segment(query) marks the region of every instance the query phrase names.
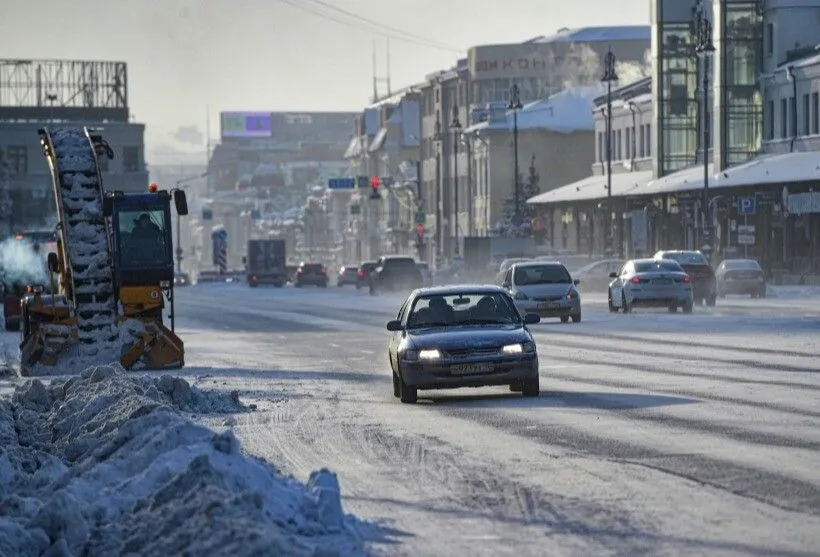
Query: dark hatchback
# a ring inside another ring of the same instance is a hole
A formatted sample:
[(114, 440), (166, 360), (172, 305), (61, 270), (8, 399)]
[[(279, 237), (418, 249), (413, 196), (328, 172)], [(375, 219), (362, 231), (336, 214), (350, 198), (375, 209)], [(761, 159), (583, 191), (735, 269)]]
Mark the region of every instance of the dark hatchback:
[(670, 259), (676, 261), (691, 278), (694, 304), (699, 305), (704, 302), (709, 306), (715, 306), (717, 295), (717, 282), (715, 272), (702, 252), (696, 251), (672, 250), (674, 251), (659, 251), (654, 255), (654, 259)]
[(390, 333), (389, 356), (393, 377), (393, 394), (404, 403), (416, 403), (419, 390), (508, 385), (512, 391), (531, 397), (539, 396), (539, 366), (535, 343), (527, 327), (541, 320), (536, 314), (527, 314), (522, 318), (508, 293), (498, 286), (461, 286), (457, 285), (415, 289), (403, 303), (396, 318), (386, 325)]
[(320, 263), (303, 263), (297, 268), (294, 283), (295, 287), (301, 287), (307, 285), (312, 285), (320, 287), (327, 287), (329, 280), (326, 267)]

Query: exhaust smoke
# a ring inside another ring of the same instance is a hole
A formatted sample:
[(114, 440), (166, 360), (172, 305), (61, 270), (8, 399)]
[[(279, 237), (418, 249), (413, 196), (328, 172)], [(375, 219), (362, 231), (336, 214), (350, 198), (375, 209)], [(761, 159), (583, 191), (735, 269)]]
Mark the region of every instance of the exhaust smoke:
[(23, 286), (30, 284), (46, 285), (49, 281), (46, 262), (48, 248), (43, 244), (37, 244), (26, 238), (21, 239), (9, 238), (0, 243), (0, 280), (7, 285), (17, 284)]

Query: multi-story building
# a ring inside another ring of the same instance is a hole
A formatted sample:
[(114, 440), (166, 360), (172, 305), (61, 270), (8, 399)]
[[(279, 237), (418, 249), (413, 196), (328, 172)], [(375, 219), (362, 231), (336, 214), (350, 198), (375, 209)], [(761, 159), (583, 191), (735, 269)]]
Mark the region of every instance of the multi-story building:
[[(508, 111), (506, 103), (489, 103), (488, 108), (471, 110), (471, 117), (476, 123), (465, 129), (464, 146), (472, 165), (466, 171), (474, 195), (463, 200), (458, 210), (460, 235), (489, 236), (493, 230), (504, 230), (506, 225), (503, 220), (510, 217), (515, 206), (514, 191), (511, 185), (515, 183), (517, 165), (519, 185), (519, 208), (525, 206), (523, 198), (530, 171), (538, 176), (538, 189), (548, 191), (588, 175), (590, 154), (595, 150), (595, 137), (593, 120), (594, 99), (601, 91), (600, 86), (587, 86), (569, 89), (546, 99), (527, 104), (516, 115)], [(517, 134), (517, 152), (515, 145)]]
[(333, 192), (338, 196), (347, 196), (350, 220), (346, 236), (347, 247), (345, 251), (348, 261), (355, 261), (376, 257), (385, 253), (415, 253), (416, 249), (413, 227), (418, 206), (424, 202), (418, 197), (417, 170), (420, 160), (420, 94), (411, 86), (368, 107), (355, 119), (354, 134), (344, 155), (350, 164), (349, 176), (379, 177), (380, 199), (370, 199), (371, 188), (369, 182), (363, 191), (358, 188), (352, 193), (345, 191)]
[(87, 126), (100, 129), (114, 152), (114, 159), (99, 158), (106, 190), (145, 191), (148, 184), (148, 174), (144, 159), (144, 125), (130, 121), (127, 85), (127, 68), (125, 62), (58, 60), (0, 60), (0, 148), (10, 170), (9, 185), (13, 211), (2, 219), (8, 230), (0, 230), (0, 234), (13, 230), (47, 226), (56, 223), (56, 209), (48, 164), (43, 154), (37, 130), (45, 126)]
[(448, 258), (453, 255), (455, 246), (452, 240), (459, 222), (454, 212), (457, 183), (459, 199), (467, 199), (473, 195), (467, 173), (471, 166), (463, 149), (453, 149), (454, 140), (460, 144), (459, 129), (469, 125), (471, 108), (494, 102), (507, 102), (513, 85), (518, 85), (522, 104), (544, 99), (572, 85), (586, 85), (600, 82), (603, 56), (611, 49), (624, 73), (640, 74), (650, 49), (650, 26), (631, 26), (627, 27), (595, 27), (570, 30), (564, 28), (553, 36), (538, 37), (522, 43), (478, 46), (469, 49), (467, 58), (458, 61), (453, 68), (428, 75), (422, 88), (422, 187), (426, 213), (435, 215), (438, 243), (437, 252)]
[[(676, 248), (703, 249), (715, 259), (739, 255), (759, 258), (767, 271), (787, 281), (820, 273), (820, 194), (814, 192), (820, 182), (817, 164), (820, 141), (820, 23), (820, 0), (806, 0), (799, 2), (726, 0), (705, 6), (704, 13), (714, 23), (713, 52), (705, 56), (696, 50), (696, 16), (703, 3), (655, 0), (653, 4), (653, 81), (612, 91), (612, 175), (599, 174), (540, 195), (530, 201), (543, 207), (547, 217), (553, 219), (553, 245), (599, 254), (609, 232), (599, 224), (610, 220), (617, 250), (626, 255)], [(605, 127), (598, 123), (595, 170), (605, 164)], [(626, 145), (633, 145), (639, 159), (628, 162), (630, 173), (618, 161), (626, 156)], [(705, 104), (700, 90), (707, 75), (709, 96)], [(651, 106), (646, 103), (646, 86), (651, 86)], [(652, 143), (640, 148), (649, 132)], [(651, 173), (645, 156), (651, 156)]]

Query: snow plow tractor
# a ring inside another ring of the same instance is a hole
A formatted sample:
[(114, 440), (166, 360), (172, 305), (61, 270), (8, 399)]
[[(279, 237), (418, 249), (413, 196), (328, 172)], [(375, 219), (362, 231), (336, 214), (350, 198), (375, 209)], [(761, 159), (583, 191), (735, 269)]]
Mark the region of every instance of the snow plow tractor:
[[(32, 375), (36, 366), (71, 366), (70, 359), (85, 367), (89, 362), (101, 363), (118, 359), (124, 369), (172, 369), (184, 366), (184, 344), (174, 331), (174, 271), (170, 205), (173, 200), (178, 215), (188, 215), (187, 201), (183, 190), (161, 190), (153, 183), (144, 194), (104, 190), (97, 157), (113, 158), (113, 151), (97, 132), (88, 128), (39, 129), (41, 144), (51, 170), (58, 218), (56, 251), (48, 254), (48, 268), (53, 286), (49, 294), (34, 286), (21, 302), (20, 375)], [(170, 307), (170, 328), (163, 323), (163, 312), (167, 301)]]

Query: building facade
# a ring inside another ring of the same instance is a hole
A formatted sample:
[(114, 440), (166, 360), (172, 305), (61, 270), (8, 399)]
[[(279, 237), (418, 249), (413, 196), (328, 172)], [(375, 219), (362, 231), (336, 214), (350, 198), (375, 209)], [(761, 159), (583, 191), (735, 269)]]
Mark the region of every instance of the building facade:
[(39, 141), (38, 129), (49, 126), (86, 126), (99, 129), (114, 151), (114, 159), (99, 158), (105, 188), (109, 190), (145, 191), (148, 184), (148, 173), (145, 162), (144, 125), (131, 122), (129, 118), (126, 63), (120, 62), (93, 62), (66, 60), (0, 60), (0, 146), (9, 174), (7, 186), (13, 209), (4, 223), (8, 229), (0, 232), (46, 227), (56, 224), (56, 208), (50, 171)]
[[(554, 35), (534, 38), (523, 43), (477, 46), (469, 49), (467, 58), (462, 59), (452, 68), (427, 75), (421, 88), (422, 116), (421, 132), (422, 170), (422, 188), (428, 222), (427, 229), (433, 231), (437, 254), (448, 260), (457, 252), (453, 239), (473, 232), (456, 213), (455, 199), (464, 200), (474, 197), (474, 163), (470, 161), (461, 136), (463, 129), (470, 125), (473, 107), (485, 108), (488, 103), (508, 103), (513, 84), (520, 86), (520, 102), (525, 103), (544, 99), (570, 86), (599, 83), (602, 68), (601, 59), (610, 48), (625, 73), (642, 73), (650, 47), (650, 26), (630, 26), (573, 29), (563, 29)], [(504, 197), (513, 190), (513, 182), (509, 180), (504, 183), (509, 191)], [(459, 212), (466, 206), (460, 201)]]
[[(658, 249), (703, 249), (715, 262), (728, 257), (756, 257), (775, 280), (786, 282), (819, 282), (820, 269), (820, 195), (815, 192), (820, 185), (817, 163), (820, 152), (820, 0), (797, 2), (717, 1), (707, 12), (715, 26), (709, 85), (710, 96), (706, 144), (713, 151), (704, 168), (702, 129), (699, 125), (703, 100), (695, 91), (703, 82), (703, 62), (694, 50), (693, 5), (682, 11), (681, 2), (667, 3), (653, 2), (653, 57), (655, 61), (649, 106), (644, 93), (630, 99), (639, 109), (630, 114), (622, 112), (624, 90), (613, 91), (612, 174), (575, 182), (532, 199), (549, 215), (555, 215), (553, 246), (599, 254), (608, 233), (594, 216), (596, 209), (609, 212), (619, 253), (625, 256), (649, 254)], [(598, 123), (595, 168), (606, 164), (604, 129)], [(625, 145), (630, 145), (638, 160), (627, 162), (631, 172), (624, 172), (618, 160), (627, 157)], [(641, 127), (648, 126), (653, 139), (641, 155)], [(688, 45), (688, 55), (670, 56), (671, 45)], [(624, 126), (634, 128), (628, 141)], [(611, 183), (612, 199), (606, 197)], [(707, 225), (713, 233), (705, 235)]]

